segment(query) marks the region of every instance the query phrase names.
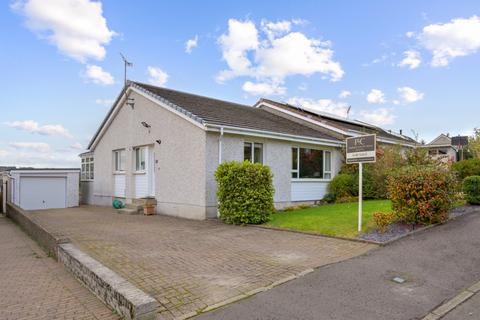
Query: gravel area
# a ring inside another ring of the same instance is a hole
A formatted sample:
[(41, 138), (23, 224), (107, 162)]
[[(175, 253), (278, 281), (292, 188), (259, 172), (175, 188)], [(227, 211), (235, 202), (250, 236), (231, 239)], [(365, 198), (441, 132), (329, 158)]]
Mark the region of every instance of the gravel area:
[[(365, 240), (375, 241), (380, 242), (386, 242), (395, 238), (413, 231), (425, 228), (427, 226), (421, 225), (417, 225), (413, 226), (402, 222), (398, 222), (389, 226), (386, 232), (382, 233), (377, 230), (375, 230), (369, 233), (360, 235), (359, 238)], [(480, 206), (473, 206), (467, 205), (454, 208), (449, 215), (449, 219), (453, 219), (462, 215), (480, 211)]]

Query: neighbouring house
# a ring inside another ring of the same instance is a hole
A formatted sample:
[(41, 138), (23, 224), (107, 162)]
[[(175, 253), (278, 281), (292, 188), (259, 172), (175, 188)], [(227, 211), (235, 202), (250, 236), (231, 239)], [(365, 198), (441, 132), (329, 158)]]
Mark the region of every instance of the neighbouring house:
[[(459, 146), (454, 145), (452, 142), (452, 138), (447, 134), (442, 133), (437, 137), (427, 144), (420, 146), (423, 148), (427, 148), (429, 156), (433, 158), (442, 162), (455, 162), (458, 160), (458, 156)], [(457, 139), (460, 137), (454, 137)], [(462, 144), (463, 142), (462, 138), (461, 140)], [(454, 142), (458, 143), (458, 141)], [(468, 142), (468, 136), (467, 139)]]
[(74, 207), (79, 205), (79, 181), (80, 169), (76, 168), (56, 168), (32, 169), (12, 169), (9, 174), (10, 190), (9, 197), (14, 204), (26, 210), (34, 210), (45, 209)]
[(308, 113), (304, 110), (269, 100), (262, 99), (253, 107), (158, 87), (136, 82), (128, 82), (118, 97), (89, 144), (88, 151), (80, 155), (81, 159), (82, 200), (86, 203), (100, 205), (111, 205), (113, 199), (120, 199), (126, 203), (131, 203), (140, 198), (153, 197), (157, 200), (157, 213), (195, 219), (203, 219), (217, 216), (216, 184), (214, 173), (220, 162), (230, 160), (259, 162), (269, 165), (274, 175), (273, 181), (275, 189), (274, 201), (277, 208), (288, 206), (295, 202), (315, 201), (323, 198), (327, 191), (328, 182), (338, 173), (344, 160), (342, 151), (345, 137), (368, 133), (377, 133), (380, 143), (399, 144), (405, 147), (414, 147), (414, 140), (400, 134), (394, 134), (365, 123), (322, 114)]

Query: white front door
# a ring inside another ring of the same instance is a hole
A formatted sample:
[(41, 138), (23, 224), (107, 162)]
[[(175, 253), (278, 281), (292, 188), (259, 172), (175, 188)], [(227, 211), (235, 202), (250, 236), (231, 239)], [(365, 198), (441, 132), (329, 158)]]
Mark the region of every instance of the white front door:
[(155, 192), (154, 187), (155, 183), (154, 170), (155, 164), (154, 166), (155, 159), (154, 157), (153, 146), (148, 146), (144, 147), (139, 147), (135, 148), (134, 156), (135, 158), (134, 164), (135, 166), (134, 170), (135, 182), (135, 198), (141, 198), (149, 196), (155, 196)]

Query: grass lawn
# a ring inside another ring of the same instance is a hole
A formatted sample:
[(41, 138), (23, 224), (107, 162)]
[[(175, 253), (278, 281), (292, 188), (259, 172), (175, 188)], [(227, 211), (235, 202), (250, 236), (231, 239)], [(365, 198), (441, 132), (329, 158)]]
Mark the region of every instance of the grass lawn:
[[(358, 203), (356, 202), (350, 203), (332, 204), (286, 212), (280, 212), (273, 214), (271, 220), (265, 225), (273, 227), (294, 230), (314, 232), (327, 235), (349, 237), (357, 237)], [(391, 211), (391, 200), (364, 200), (363, 207), (362, 232), (368, 232), (374, 228), (372, 214), (377, 211), (387, 212)]]

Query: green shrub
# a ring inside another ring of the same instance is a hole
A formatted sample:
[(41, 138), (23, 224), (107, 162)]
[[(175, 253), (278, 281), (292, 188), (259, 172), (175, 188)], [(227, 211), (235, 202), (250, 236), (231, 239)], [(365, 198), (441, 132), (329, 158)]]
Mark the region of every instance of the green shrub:
[(463, 182), (463, 191), (465, 195), (465, 199), (469, 204), (478, 205), (480, 204), (480, 176), (469, 176), (471, 177), (466, 177)]
[(336, 195), (334, 193), (330, 192), (326, 194), (325, 195), (322, 200), (327, 203), (334, 203), (336, 200)]
[(392, 207), (400, 220), (412, 224), (422, 223), (423, 224), (430, 224), (445, 221), (448, 217), (448, 212), (453, 207), (457, 186), (456, 175), (443, 166), (428, 166), (408, 166), (396, 171), (388, 180), (388, 188), (389, 196), (392, 202)]
[(215, 173), (215, 177), (218, 185), (217, 195), (219, 203), (219, 209), (220, 217), (224, 222), (232, 224), (260, 224), (268, 221), (274, 210), (273, 200), (274, 190), (272, 182), (273, 177), (269, 167), (257, 163), (253, 164), (248, 161), (240, 162), (231, 161), (220, 164)]
[(463, 180), (467, 177), (472, 176), (480, 176), (480, 158), (474, 158), (472, 159), (464, 160), (456, 162), (457, 163), (452, 164), (452, 170), (454, 170), (458, 175), (459, 179)]
[(396, 214), (392, 212), (387, 213), (381, 212), (374, 212), (372, 216), (373, 218), (374, 223), (377, 227), (380, 232), (383, 233), (387, 230), (387, 227), (395, 222), (397, 218)]
[(355, 177), (353, 174), (342, 173), (335, 176), (329, 184), (328, 188), (329, 192), (334, 194), (336, 198), (356, 196), (358, 193), (358, 186), (356, 186)]

